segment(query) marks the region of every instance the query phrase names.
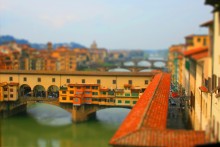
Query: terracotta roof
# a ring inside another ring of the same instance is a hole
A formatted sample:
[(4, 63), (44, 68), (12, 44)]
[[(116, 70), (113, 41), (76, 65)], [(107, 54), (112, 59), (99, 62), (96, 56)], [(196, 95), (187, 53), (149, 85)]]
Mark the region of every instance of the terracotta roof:
[(211, 21), (208, 21), (200, 25), (202, 27), (206, 27), (212, 25), (213, 25), (213, 20), (209, 20)]
[(124, 84), (124, 87), (132, 87), (132, 85), (130, 84)]
[(105, 87), (101, 87), (100, 90), (101, 91), (109, 91), (109, 88)]
[(167, 73), (161, 73), (156, 75), (152, 81), (146, 89), (144, 93), (130, 112), (121, 125), (115, 134), (110, 141), (110, 144), (114, 146), (193, 146), (197, 144), (204, 144), (205, 140), (205, 131), (200, 131), (176, 130), (166, 129), (167, 116), (168, 106), (168, 101), (170, 89), (171, 75)]
[(190, 56), (194, 59), (197, 60), (207, 57), (208, 57), (208, 52), (209, 51), (205, 52), (194, 55)]
[(14, 86), (12, 85), (18, 86), (19, 84), (20, 83), (12, 82), (7, 85), (12, 86)]
[(184, 37), (187, 38), (191, 38), (197, 36), (206, 36), (208, 35), (200, 34), (192, 34)]
[(85, 71), (73, 71), (75, 72), (69, 71), (47, 71), (43, 70), (41, 71), (19, 70), (0, 70), (0, 74), (20, 74), (37, 75), (41, 74), (42, 75), (65, 75), (78, 76), (76, 75), (85, 76), (115, 76), (119, 76), (127, 77), (125, 76), (132, 77), (151, 77), (158, 73), (156, 72), (138, 72), (139, 73), (131, 72), (107, 72)]
[(83, 86), (81, 87), (85, 86), (83, 87), (88, 86), (101, 86), (98, 84), (86, 84), (80, 83), (82, 84), (68, 84), (68, 86)]
[(191, 49), (184, 52), (184, 56), (189, 56), (196, 60), (206, 57), (208, 57), (208, 48), (206, 47), (200, 47), (192, 49)]

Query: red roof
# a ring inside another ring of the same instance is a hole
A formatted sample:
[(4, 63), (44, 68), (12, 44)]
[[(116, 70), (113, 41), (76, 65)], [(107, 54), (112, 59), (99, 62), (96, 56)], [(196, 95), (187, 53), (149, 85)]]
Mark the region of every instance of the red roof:
[(211, 21), (208, 21), (200, 25), (201, 27), (205, 27), (213, 25), (213, 20), (209, 20)]
[(167, 73), (158, 73), (146, 89), (144, 93), (130, 112), (121, 125), (115, 134), (110, 141), (110, 144), (114, 146), (193, 146), (197, 144), (204, 144), (205, 140), (205, 131), (198, 131), (176, 130), (166, 129), (167, 116), (168, 108), (168, 101), (170, 89), (171, 76)]
[(203, 58), (208, 56), (208, 48), (206, 47), (198, 47), (200, 48), (196, 48), (188, 50), (184, 52), (184, 56), (189, 56), (196, 60)]

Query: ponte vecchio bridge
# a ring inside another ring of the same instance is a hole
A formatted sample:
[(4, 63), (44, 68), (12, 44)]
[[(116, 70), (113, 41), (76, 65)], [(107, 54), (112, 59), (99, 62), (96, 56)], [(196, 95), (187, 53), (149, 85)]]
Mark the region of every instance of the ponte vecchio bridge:
[(157, 72), (143, 72), (139, 73), (125, 72), (83, 72), (39, 71), (22, 71), (0, 70), (0, 112), (4, 115), (13, 112), (12, 114), (19, 112), (21, 110), (25, 110), (27, 104), (35, 102), (39, 102), (47, 103), (58, 106), (72, 113), (72, 118), (74, 122), (79, 122), (87, 120), (88, 116), (94, 114), (97, 110), (109, 107), (128, 107), (130, 108), (134, 106), (156, 73)]

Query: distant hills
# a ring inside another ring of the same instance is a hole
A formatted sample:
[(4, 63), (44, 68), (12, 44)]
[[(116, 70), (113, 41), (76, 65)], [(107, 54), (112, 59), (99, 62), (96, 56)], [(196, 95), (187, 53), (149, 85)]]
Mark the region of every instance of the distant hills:
[[(27, 44), (31, 46), (33, 48), (39, 49), (43, 49), (47, 48), (47, 43), (43, 44), (45, 43), (32, 43), (25, 39), (18, 39), (13, 36), (9, 35), (2, 35), (4, 36), (0, 36), (0, 45), (10, 42), (14, 41), (18, 44)], [(86, 48), (86, 47), (78, 43), (72, 42), (68, 43), (53, 43), (53, 48), (56, 48), (60, 46), (67, 46), (71, 48)]]

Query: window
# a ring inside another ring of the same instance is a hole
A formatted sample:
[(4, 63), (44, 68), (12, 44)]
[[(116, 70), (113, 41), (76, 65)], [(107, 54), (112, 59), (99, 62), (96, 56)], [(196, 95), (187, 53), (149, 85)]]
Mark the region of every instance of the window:
[(101, 94), (106, 95), (106, 92), (101, 92)]
[(98, 88), (98, 86), (92, 86), (92, 89), (97, 90)]
[(215, 89), (217, 85), (217, 77), (214, 73), (212, 76), (212, 89)]
[(62, 100), (66, 100), (66, 97), (62, 97)]
[(136, 104), (137, 101), (133, 101), (133, 104)]
[(78, 86), (78, 87), (75, 88), (80, 89), (82, 88)]
[(139, 97), (139, 93), (132, 93), (132, 96), (135, 97)]
[(74, 88), (74, 86), (70, 86), (70, 88)]
[(7, 98), (7, 95), (4, 95), (4, 98)]
[(52, 78), (52, 82), (55, 82), (55, 78)]
[(130, 101), (126, 100), (125, 103), (126, 104), (130, 104)]
[(41, 78), (38, 78), (38, 82), (41, 82)]
[(70, 83), (70, 79), (66, 79), (66, 83)]
[(113, 80), (113, 84), (116, 84), (116, 80)]
[(149, 81), (147, 80), (145, 80), (145, 84), (148, 84)]
[(7, 91), (9, 89), (6, 87), (4, 87), (4, 91)]
[(197, 42), (200, 42), (201, 40), (201, 38), (197, 38)]
[(206, 46), (207, 45), (206, 40), (206, 38), (204, 38), (203, 41), (203, 45)]
[(122, 103), (122, 100), (118, 100), (118, 103)]
[(70, 94), (74, 94), (74, 91), (70, 91)]
[(82, 79), (82, 83), (85, 83), (85, 79)]
[(91, 94), (91, 92), (86, 91), (85, 94)]
[(13, 88), (10, 88), (10, 92), (13, 92)]
[(9, 81), (13, 81), (13, 77), (9, 77)]
[(97, 84), (101, 84), (101, 80), (99, 78), (97, 81)]
[(114, 91), (108, 91), (108, 95), (114, 95)]
[(92, 92), (92, 95), (98, 95), (98, 92)]
[(13, 98), (13, 94), (10, 94), (10, 98)]
[(62, 91), (62, 94), (66, 94), (66, 91)]
[(27, 78), (25, 77), (24, 76), (23, 81), (27, 81)]
[(130, 93), (125, 93), (125, 96), (130, 96)]
[(70, 100), (73, 100), (73, 97), (70, 97)]
[(132, 84), (132, 80), (129, 80), (128, 83), (131, 84)]
[(86, 86), (86, 89), (90, 89), (90, 86)]

